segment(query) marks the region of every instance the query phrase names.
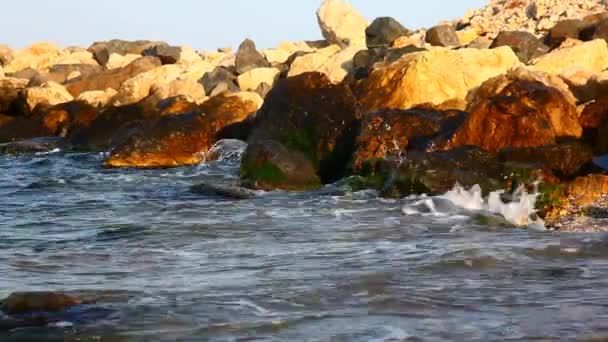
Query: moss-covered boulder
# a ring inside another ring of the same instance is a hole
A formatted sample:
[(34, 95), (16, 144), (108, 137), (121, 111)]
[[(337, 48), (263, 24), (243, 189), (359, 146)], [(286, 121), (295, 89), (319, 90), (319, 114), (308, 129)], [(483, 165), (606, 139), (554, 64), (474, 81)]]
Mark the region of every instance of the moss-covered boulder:
[(289, 149), (279, 142), (271, 140), (259, 140), (249, 144), (242, 158), (240, 174), (242, 185), (248, 188), (269, 191), (278, 189), (296, 191), (310, 190), (320, 187), (321, 183), (314, 166), (311, 160), (301, 152), (297, 150)]
[(352, 155), (360, 116), (355, 98), (346, 86), (332, 84), (326, 75), (314, 72), (302, 74), (297, 76), (281, 80), (277, 84), (266, 97), (263, 107), (258, 111), (249, 141), (253, 143), (264, 140), (273, 140), (278, 142), (290, 151), (298, 151), (309, 161), (323, 183), (330, 183), (338, 180), (345, 176), (348, 163)]

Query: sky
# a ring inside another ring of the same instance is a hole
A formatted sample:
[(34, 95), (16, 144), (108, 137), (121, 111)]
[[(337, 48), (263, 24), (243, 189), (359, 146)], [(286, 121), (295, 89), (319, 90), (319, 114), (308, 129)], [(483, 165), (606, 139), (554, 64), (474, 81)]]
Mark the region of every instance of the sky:
[[(0, 23), (0, 44), (6, 44), (14, 48), (21, 48), (36, 42), (49, 41), (64, 46), (89, 46), (92, 42), (117, 38), (129, 40), (142, 39), (165, 41), (174, 45), (188, 45), (200, 50), (214, 50), (220, 47), (237, 47), (244, 38), (252, 38), (260, 49), (277, 46), (282, 41), (315, 40), (321, 37), (315, 13), (322, 0), (22, 0), (12, 1), (3, 1)], [(431, 26), (442, 20), (462, 17), (468, 9), (482, 7), (488, 0), (349, 0), (370, 21), (379, 16), (393, 16), (406, 27), (412, 29)]]

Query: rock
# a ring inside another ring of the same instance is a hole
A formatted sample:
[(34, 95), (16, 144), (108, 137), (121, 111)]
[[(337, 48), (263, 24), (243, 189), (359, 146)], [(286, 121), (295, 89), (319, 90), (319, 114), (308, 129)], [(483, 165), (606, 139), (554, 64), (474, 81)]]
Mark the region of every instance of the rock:
[(368, 160), (378, 158), (403, 158), (409, 147), (422, 149), (433, 148), (428, 144), (434, 139), (438, 139), (443, 135), (449, 138), (453, 132), (465, 120), (467, 113), (458, 111), (439, 111), (421, 108), (415, 108), (408, 110), (383, 110), (364, 115), (361, 124), (360, 133), (356, 141), (356, 150), (354, 154), (352, 167), (354, 172), (359, 172), (364, 163)]
[(3, 66), (9, 64), (13, 59), (14, 58), (12, 49), (6, 45), (4, 45), (0, 44), (0, 66)]
[(264, 82), (261, 82), (255, 90), (255, 92), (263, 98), (265, 98), (272, 88), (272, 86)]
[(111, 53), (104, 67), (108, 70), (122, 68), (128, 65), (142, 56), (138, 54), (131, 54), (123, 55), (115, 53)]
[(452, 25), (444, 24), (446, 25), (440, 25), (433, 27), (426, 32), (426, 42), (433, 46), (452, 47), (460, 46), (460, 42), (456, 33), (456, 31)]
[(184, 96), (196, 103), (203, 103), (207, 98), (203, 86), (195, 80), (189, 79), (177, 79), (167, 83), (158, 83), (153, 85), (150, 89), (150, 95), (143, 100), (151, 107), (156, 107), (162, 100), (178, 96)]
[[(605, 40), (598, 39), (575, 46), (555, 50), (533, 61), (532, 64), (536, 70), (558, 75), (575, 70), (587, 70), (596, 73), (600, 73), (608, 68), (608, 46)], [(585, 60), (585, 64), (580, 62)]]
[(244, 101), (239, 96), (221, 95), (210, 99), (201, 105), (196, 112), (163, 116), (149, 128), (138, 134), (133, 135), (111, 152), (110, 157), (106, 160), (105, 165), (111, 167), (173, 167), (197, 164), (205, 160), (205, 154), (215, 142), (221, 139), (222, 135), (221, 131), (226, 127), (244, 120), (248, 116), (257, 110), (257, 104), (252, 101)]
[(214, 70), (206, 73), (204, 75), (199, 81), (203, 86), (206, 94), (211, 96), (214, 91), (218, 86), (224, 84), (223, 88), (231, 92), (237, 92), (241, 90), (237, 85), (237, 77), (231, 72), (227, 69), (223, 67), (216, 67)]
[(585, 106), (580, 117), (580, 123), (584, 130), (584, 141), (594, 148), (595, 155), (601, 155), (608, 154), (608, 135), (605, 133), (608, 132), (608, 96), (602, 95), (593, 102)]
[(422, 40), (412, 36), (403, 36), (397, 38), (392, 42), (391, 47), (394, 48), (401, 48), (411, 46), (422, 47), (423, 43), (423, 41)]
[(359, 47), (349, 47), (341, 51), (337, 45), (332, 46), (295, 58), (288, 73), (288, 77), (291, 77), (310, 72), (320, 72), (326, 74), (332, 83), (341, 83), (353, 67), (352, 61), (355, 54), (359, 51)]
[(489, 37), (484, 36), (480, 36), (471, 42), (467, 45), (467, 48), (480, 49), (489, 49), (493, 42)]
[(356, 132), (357, 121), (360, 116), (356, 101), (348, 88), (343, 85), (333, 85), (325, 75), (320, 73), (307, 73), (297, 76), (280, 80), (267, 96), (263, 106), (256, 115), (254, 130), (248, 141), (253, 142), (260, 140), (274, 140), (285, 146), (288, 150), (299, 151), (311, 160), (321, 179), (326, 184), (340, 179), (345, 175), (347, 164), (352, 155)]
[(523, 164), (542, 169), (548, 169), (553, 174), (563, 179), (567, 179), (579, 175), (592, 164), (593, 158), (593, 153), (590, 147), (579, 142), (569, 142), (560, 144), (536, 147), (529, 147), (509, 148), (501, 150), (499, 155), (499, 159), (504, 162)]
[(398, 109), (407, 109), (422, 103), (440, 104), (449, 100), (457, 99), (464, 100), (470, 90), (477, 87), (488, 79), (504, 73), (519, 64), (519, 60), (510, 48), (504, 47), (491, 50), (464, 49), (452, 51), (443, 49), (426, 52), (419, 52), (407, 54), (396, 62), (373, 70), (367, 79), (359, 81), (353, 88), (362, 106), (368, 111), (375, 111), (383, 108)]
[(346, 2), (341, 0), (324, 0), (317, 12), (317, 17), (323, 37), (332, 44), (337, 44), (342, 47), (351, 46), (365, 47), (366, 38), (365, 31), (368, 26), (367, 20), (350, 5)]
[(398, 38), (404, 36), (408, 36), (411, 32), (400, 24), (398, 21), (391, 17), (381, 17), (376, 19), (365, 29), (366, 40), (366, 44), (369, 49), (380, 47), (389, 47)]
[(78, 101), (82, 101), (96, 107), (103, 107), (107, 106), (110, 102), (118, 93), (117, 91), (111, 88), (107, 88), (106, 90), (97, 90), (84, 92), (79, 95), (76, 100)]
[[(584, 40), (590, 40), (599, 39), (608, 40), (608, 19), (604, 19), (593, 25), (588, 28), (589, 32), (582, 31), (580, 39)], [(589, 37), (584, 36), (589, 34)]]
[(287, 148), (279, 142), (271, 140), (256, 140), (247, 147), (242, 159), (240, 175), (242, 185), (249, 188), (259, 190), (271, 191), (279, 189), (293, 191), (303, 191), (315, 189), (321, 187), (321, 182), (316, 172), (313, 162), (302, 153), (296, 150)]
[(40, 105), (45, 106), (51, 106), (72, 101), (73, 97), (66, 89), (66, 88), (59, 84), (54, 82), (48, 82), (38, 87), (33, 87), (24, 89), (23, 94), (26, 107), (26, 112), (29, 113), (33, 112), (36, 107)]
[(65, 148), (66, 144), (62, 138), (54, 137), (45, 137), (41, 138), (36, 138), (5, 143), (0, 144), (0, 154), (17, 154), (40, 153), (46, 153)]
[(238, 74), (242, 74), (252, 69), (270, 67), (270, 65), (261, 53), (257, 51), (255, 44), (252, 40), (246, 38), (241, 44), (236, 54), (235, 66)]
[(531, 33), (523, 31), (504, 31), (499, 33), (489, 48), (495, 48), (503, 46), (507, 46), (511, 47), (522, 63), (527, 63), (532, 59), (537, 58), (545, 54), (549, 51), (549, 48)]
[(219, 66), (223, 61), (232, 57), (233, 57), (233, 54), (231, 48), (229, 52), (225, 52), (217, 51), (219, 52), (211, 51), (206, 51), (199, 53), (200, 58), (204, 61), (214, 66)]
[(427, 153), (415, 151), (407, 154), (407, 158), (401, 163), (393, 163), (394, 167), (386, 168), (378, 167), (374, 170), (369, 168), (363, 171), (366, 177), (375, 176), (384, 180), (380, 195), (385, 197), (398, 198), (416, 194), (440, 195), (452, 189), (457, 184), (467, 188), (479, 184), (485, 193), (503, 188), (505, 176), (501, 165), (495, 156), (478, 148), (472, 147), (461, 147), (447, 151), (440, 151)]
[(166, 43), (141, 40), (137, 41), (111, 40), (110, 41), (100, 42), (96, 42), (88, 48), (100, 65), (105, 66), (108, 62), (112, 54), (127, 55), (133, 54), (141, 56), (143, 52), (151, 47), (164, 44), (166, 45)]
[(174, 46), (170, 46), (165, 44), (159, 44), (161, 45), (156, 45), (145, 50), (143, 53), (144, 56), (154, 56), (160, 59), (163, 64), (191, 64), (197, 61), (202, 61), (201, 57), (190, 47), (183, 46), (183, 47)]
[(39, 66), (47, 64), (59, 56), (60, 50), (58, 46), (50, 43), (38, 43), (14, 52), (12, 60), (3, 66), (5, 73), (17, 72), (30, 67), (37, 70)]
[(76, 305), (82, 304), (79, 299), (64, 294), (51, 292), (15, 292), (2, 301), (0, 308), (3, 311), (10, 314), (20, 314), (35, 311), (61, 311)]
[(217, 197), (234, 200), (244, 200), (253, 198), (255, 196), (254, 192), (244, 188), (235, 186), (223, 186), (206, 183), (199, 183), (194, 185), (191, 189), (191, 191), (197, 194), (208, 196)]
[(31, 77), (28, 87), (39, 86), (47, 82), (55, 82), (61, 84), (63, 84), (78, 77), (82, 77), (102, 72), (102, 68), (98, 65), (82, 64), (58, 64), (50, 67), (47, 72), (43, 72), (41, 73), (37, 72)]
[(262, 49), (261, 52), (269, 63), (273, 65), (285, 63), (291, 55), (297, 52), (313, 52), (317, 49), (310, 46), (305, 42), (282, 42), (277, 49)]
[(237, 81), (239, 86), (241, 90), (248, 91), (255, 91), (261, 83), (265, 83), (268, 85), (272, 86), (278, 78), (281, 70), (274, 68), (256, 68), (248, 71), (238, 76)]
[(0, 143), (1, 143), (27, 139), (54, 135), (44, 124), (41, 118), (33, 118), (21, 116), (9, 116), (0, 114)]
[[(246, 149), (248, 145), (245, 141), (241, 140), (233, 139), (222, 139), (215, 143), (206, 154), (207, 161), (225, 161), (236, 162), (240, 163), (242, 156)], [(248, 119), (252, 117), (250, 116)]]
[(475, 30), (469, 29), (465, 29), (467, 30), (463, 30), (455, 31), (461, 46), (465, 46), (472, 47), (468, 45), (480, 38), (479, 34)]
[(575, 105), (571, 102), (557, 89), (535, 80), (518, 79), (512, 75), (498, 76), (509, 81), (490, 80), (480, 87), (478, 94), (487, 94), (470, 104), (469, 116), (461, 128), (456, 133), (448, 145), (450, 147), (471, 145), (478, 146), (492, 152), (496, 152), (503, 148), (510, 147), (534, 147), (555, 144), (558, 137), (581, 137), (582, 129), (578, 121), (578, 113)]
[(158, 111), (160, 115), (169, 115), (185, 113), (194, 112), (198, 109), (199, 103), (195, 102), (192, 98), (182, 95), (177, 95), (179, 96), (170, 97), (158, 102), (157, 107)]
[(554, 26), (550, 29), (546, 39), (548, 45), (553, 48), (559, 47), (563, 42), (569, 38), (575, 39), (579, 39), (582, 31), (587, 28), (588, 28), (589, 24), (584, 21), (580, 19), (567, 19), (559, 22)]
[(570, 205), (583, 206), (592, 204), (599, 199), (608, 195), (608, 176), (596, 174), (577, 178), (568, 186), (567, 191), (568, 198)]
[(19, 93), (25, 88), (28, 83), (28, 79), (22, 79), (10, 77), (4, 77), (0, 79), (0, 114), (16, 115), (20, 113), (14, 113), (14, 109), (11, 111), (11, 107), (15, 101), (19, 98)]
[(124, 82), (142, 73), (155, 69), (161, 65), (160, 61), (154, 57), (141, 57), (125, 67), (121, 68), (104, 71), (100, 73), (86, 76), (70, 81), (65, 84), (66, 89), (74, 96), (77, 97), (84, 92), (96, 90), (104, 90), (111, 88), (116, 90), (120, 89)]

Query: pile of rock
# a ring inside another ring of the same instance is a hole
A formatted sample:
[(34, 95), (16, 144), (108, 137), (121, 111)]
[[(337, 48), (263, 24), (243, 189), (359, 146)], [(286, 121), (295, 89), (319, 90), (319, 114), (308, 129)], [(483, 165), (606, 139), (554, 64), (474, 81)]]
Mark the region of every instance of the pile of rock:
[[(162, 42), (116, 40), (96, 43), (87, 49), (62, 49), (46, 43), (16, 51), (0, 46), (0, 151), (41, 150), (57, 141), (12, 142), (24, 139), (54, 136), (64, 137), (63, 145), (81, 149), (112, 150), (104, 165), (111, 167), (173, 167), (201, 163), (213, 158), (210, 148), (220, 139), (237, 139), (248, 143), (241, 162), (241, 185), (254, 189), (308, 190), (355, 175), (359, 186), (376, 188), (384, 196), (404, 196), (420, 193), (442, 193), (456, 184), (481, 185), (484, 191), (530, 186), (541, 179), (539, 208), (548, 219), (567, 213), (570, 206), (590, 203), (606, 194), (608, 179), (593, 158), (608, 153), (608, 97), (608, 14), (586, 15), (605, 7), (604, 2), (569, 2), (527, 1), (492, 1), (489, 6), (455, 25), (443, 24), (422, 31), (411, 31), (392, 18), (382, 16), (369, 23), (353, 8), (341, 0), (325, 0), (317, 14), (324, 41), (286, 42), (275, 48), (258, 50), (253, 41), (245, 40), (235, 53), (227, 49), (199, 53), (188, 47), (171, 46)], [(547, 17), (553, 25), (540, 24)]]

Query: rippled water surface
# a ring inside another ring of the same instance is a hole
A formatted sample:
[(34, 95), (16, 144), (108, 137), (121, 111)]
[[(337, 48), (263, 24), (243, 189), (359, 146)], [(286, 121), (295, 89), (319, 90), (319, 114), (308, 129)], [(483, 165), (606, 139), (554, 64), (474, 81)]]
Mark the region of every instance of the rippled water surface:
[(102, 154), (58, 153), (45, 155), (0, 156), (0, 298), (18, 290), (67, 290), (92, 302), (65, 314), (56, 326), (0, 332), (1, 342), (36, 337), (40, 340), (107, 341), (318, 341), (570, 340), (608, 335), (608, 239), (602, 235), (564, 234), (514, 228), (498, 220), (480, 225), (475, 215), (448, 209), (447, 214), (402, 208), (421, 199), (383, 200), (369, 192), (347, 193), (337, 185), (309, 194), (261, 193), (251, 200), (235, 201), (191, 193), (190, 186), (199, 181), (229, 185), (237, 181), (238, 163), (227, 161), (171, 170), (110, 170), (101, 168)]

